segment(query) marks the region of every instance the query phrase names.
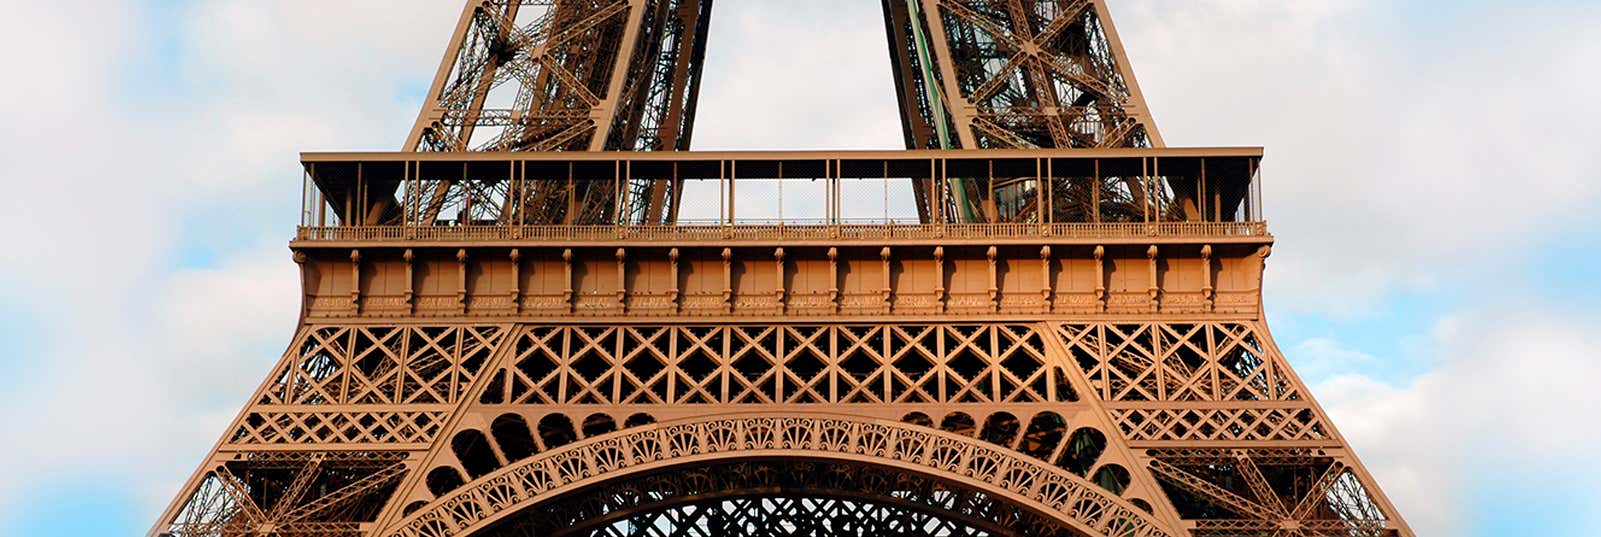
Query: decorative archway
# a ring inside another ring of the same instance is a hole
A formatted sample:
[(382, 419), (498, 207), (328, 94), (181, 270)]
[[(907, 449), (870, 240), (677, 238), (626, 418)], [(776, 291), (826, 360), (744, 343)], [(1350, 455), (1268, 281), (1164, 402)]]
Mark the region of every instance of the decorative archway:
[(1080, 477), (1043, 462), (975, 439), (904, 423), (848, 416), (795, 413), (782, 415), (737, 415), (696, 418), (632, 428), (580, 442), (516, 462), (475, 480), (427, 504), (380, 533), (396, 537), (439, 537), (473, 535), (523, 510), (584, 489), (669, 468), (764, 459), (826, 461), (897, 470), (953, 484), (1038, 515), (1081, 534), (1127, 537), (1162, 537), (1176, 534), (1145, 512)]
[(639, 535), (741, 535), (751, 537), (858, 537), (864, 535), (935, 535), (979, 537), (1084, 537), (1084, 533), (1064, 526), (1045, 516), (972, 489), (899, 469), (835, 460), (772, 458), (728, 461), (665, 468), (604, 482), (522, 509), (480, 531), (478, 535), (500, 537), (635, 537)]

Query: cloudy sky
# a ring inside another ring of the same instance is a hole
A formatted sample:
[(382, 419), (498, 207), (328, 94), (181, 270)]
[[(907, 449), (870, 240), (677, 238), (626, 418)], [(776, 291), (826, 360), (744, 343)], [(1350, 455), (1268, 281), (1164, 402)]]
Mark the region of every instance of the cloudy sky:
[[(1112, 11), (1154, 113), (1169, 145), (1266, 145), (1266, 207), (1279, 243), (1269, 264), (1268, 310), (1277, 340), (1419, 535), (1601, 534), (1601, 327), (1601, 265), (1601, 100), (1601, 5), (1576, 0), (1112, 0)], [(274, 362), (291, 334), (298, 291), (286, 243), (298, 218), (297, 150), (398, 150), (460, 9), (457, 0), (73, 1), (3, 0), (0, 39), (8, 81), (0, 89), (12, 127), (0, 131), (0, 208), (12, 223), (0, 269), (0, 387), (0, 535), (127, 535), (143, 533)], [(877, 1), (720, 0), (713, 27), (697, 135), (697, 148), (895, 148), (901, 141)]]

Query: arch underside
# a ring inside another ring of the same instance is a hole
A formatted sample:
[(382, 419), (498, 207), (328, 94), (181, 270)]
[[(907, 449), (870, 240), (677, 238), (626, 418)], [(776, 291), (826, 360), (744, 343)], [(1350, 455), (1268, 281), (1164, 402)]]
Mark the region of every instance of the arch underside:
[(751, 459), (662, 469), (642, 475), (609, 481), (547, 501), (536, 503), (472, 535), (502, 537), (608, 537), (718, 535), (773, 536), (838, 535), (1060, 536), (1075, 537), (1085, 535), (1047, 517), (972, 488), (899, 469), (855, 462), (820, 459)]
[(382, 534), (400, 537), (437, 537), (471, 535), (619, 535), (657, 535), (628, 531), (628, 523), (711, 517), (718, 509), (727, 513), (718, 523), (766, 524), (767, 532), (788, 528), (778, 507), (801, 506), (821, 514), (868, 510), (883, 515), (880, 529), (890, 534), (922, 524), (951, 530), (950, 535), (1078, 535), (1163, 536), (1176, 534), (1137, 507), (1081, 477), (1038, 460), (972, 438), (910, 424), (842, 416), (793, 414), (714, 417), (645, 425), (586, 440), (531, 457), (473, 480), (416, 510)]

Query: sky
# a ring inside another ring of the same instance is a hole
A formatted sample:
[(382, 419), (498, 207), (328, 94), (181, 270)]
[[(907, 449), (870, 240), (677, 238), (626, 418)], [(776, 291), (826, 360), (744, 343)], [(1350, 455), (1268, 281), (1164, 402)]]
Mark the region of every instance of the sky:
[[(1601, 4), (1576, 0), (1109, 0), (1115, 21), (1159, 128), (1170, 146), (1265, 145), (1264, 206), (1277, 242), (1267, 268), (1267, 309), (1275, 340), (1419, 536), (1601, 535), (1601, 352), (1601, 288), (1594, 279), (1601, 268), (1601, 100)], [(460, 9), (456, 0), (74, 1), (1, 0), (0, 45), (9, 79), (0, 89), (13, 128), (0, 129), (0, 208), (12, 223), (0, 269), (0, 375), (0, 535), (132, 535), (145, 533), (279, 356), (292, 333), (299, 293), (287, 243), (298, 220), (298, 150), (399, 150)], [(901, 138), (877, 1), (720, 0), (713, 20), (695, 146), (699, 149), (898, 148)]]

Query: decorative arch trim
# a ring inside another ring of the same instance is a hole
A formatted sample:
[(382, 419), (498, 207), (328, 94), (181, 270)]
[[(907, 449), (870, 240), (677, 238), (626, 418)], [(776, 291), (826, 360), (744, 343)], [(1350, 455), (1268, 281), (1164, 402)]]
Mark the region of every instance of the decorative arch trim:
[(965, 485), (1028, 508), (1086, 534), (1125, 537), (1169, 537), (1177, 534), (1143, 511), (1085, 479), (1026, 456), (971, 438), (900, 422), (827, 414), (796, 413), (702, 417), (637, 427), (582, 441), (514, 463), (446, 494), (379, 533), (394, 537), (440, 537), (469, 535), (517, 511), (587, 486), (646, 471), (688, 464), (762, 457), (798, 457), (840, 460), (898, 468)]

